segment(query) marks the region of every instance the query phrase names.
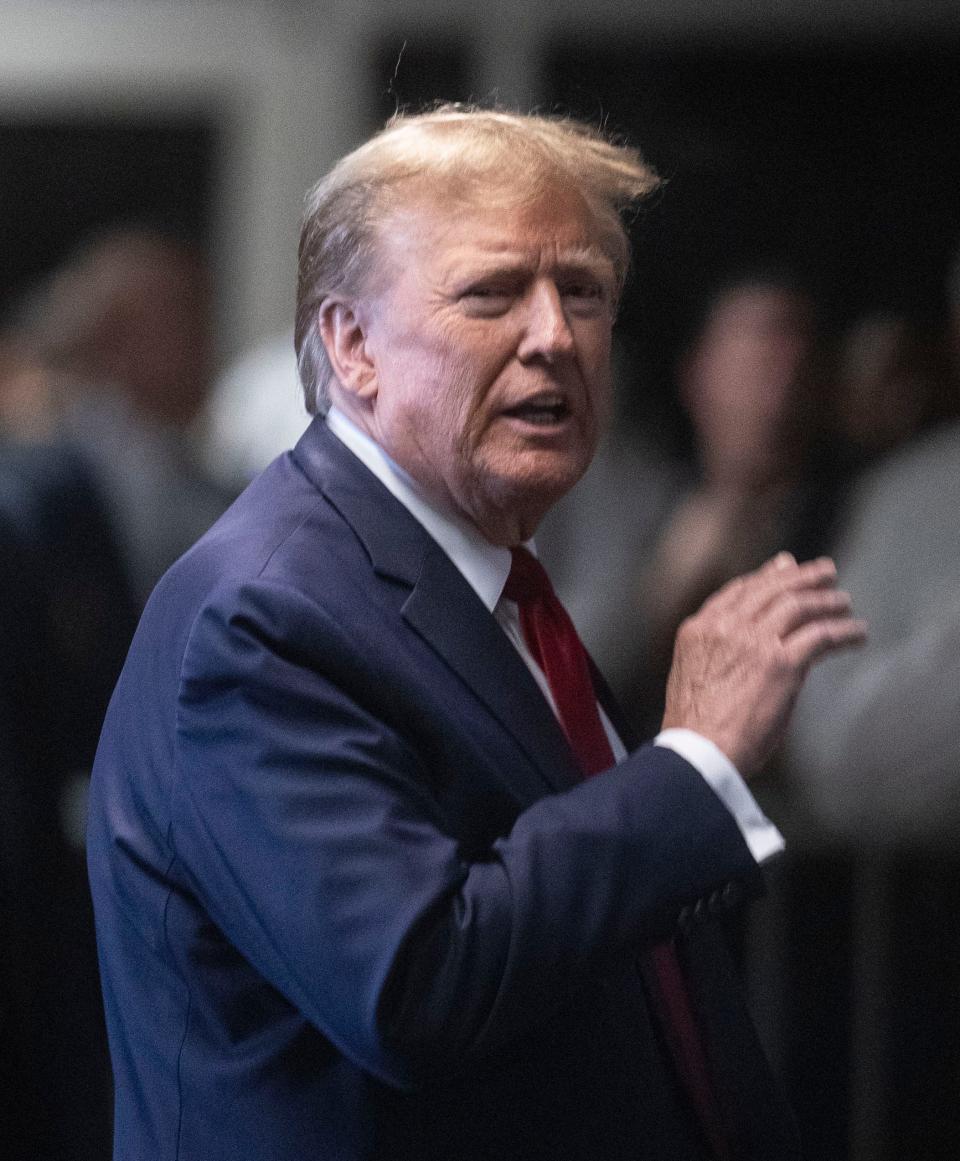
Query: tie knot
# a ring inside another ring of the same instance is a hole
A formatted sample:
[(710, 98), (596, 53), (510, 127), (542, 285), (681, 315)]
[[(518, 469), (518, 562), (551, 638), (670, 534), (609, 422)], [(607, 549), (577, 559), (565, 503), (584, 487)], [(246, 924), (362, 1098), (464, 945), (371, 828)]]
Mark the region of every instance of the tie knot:
[(553, 589), (547, 573), (541, 564), (525, 547), (518, 546), (511, 549), (512, 565), (503, 593), (505, 597), (520, 604), (540, 598), (553, 598)]

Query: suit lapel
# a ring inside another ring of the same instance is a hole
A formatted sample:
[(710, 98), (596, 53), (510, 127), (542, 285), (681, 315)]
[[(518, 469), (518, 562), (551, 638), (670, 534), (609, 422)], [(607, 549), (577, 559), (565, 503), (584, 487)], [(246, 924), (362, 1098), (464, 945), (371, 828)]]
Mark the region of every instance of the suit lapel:
[(501, 775), (523, 801), (531, 801), (546, 791), (567, 789), (581, 780), (577, 765), (557, 721), (531, 674), (496, 621), (443, 550), (373, 474), (328, 430), (322, 420), (316, 420), (302, 438), (293, 454), (313, 483), (326, 495), (364, 544), (375, 574), (386, 581), (400, 581), (411, 590), (400, 611), (404, 619), (443, 660), (522, 748), (540, 777), (534, 783), (519, 771), (501, 771)]
[(422, 572), (402, 611), (408, 621), (461, 678), (522, 747), (551, 789), (561, 790), (576, 784), (581, 779), (576, 763), (554, 715), (527, 668), (505, 634), (458, 571), (437, 545), (424, 558)]

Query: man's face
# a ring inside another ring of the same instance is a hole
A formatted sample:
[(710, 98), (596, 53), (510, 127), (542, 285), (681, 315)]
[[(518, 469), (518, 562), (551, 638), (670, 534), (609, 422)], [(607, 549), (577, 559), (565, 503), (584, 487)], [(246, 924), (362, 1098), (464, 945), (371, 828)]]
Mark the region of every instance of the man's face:
[(803, 444), (802, 427), (814, 345), (812, 310), (804, 295), (785, 287), (746, 284), (726, 291), (714, 306), (685, 369), (682, 392), (697, 433), (703, 470), (713, 480), (752, 486), (769, 483), (782, 472), (791, 470)]
[(530, 535), (546, 510), (578, 480), (589, 464), (610, 408), (609, 356), (615, 282), (613, 263), (600, 249), (598, 229), (580, 199), (559, 188), (522, 205), (497, 200), (481, 205), (423, 195), (390, 220), (380, 233), (384, 274), (363, 305), (366, 353), (374, 369), (375, 391), (359, 420), (376, 441), (438, 501), (466, 515), (495, 543), (513, 543)]

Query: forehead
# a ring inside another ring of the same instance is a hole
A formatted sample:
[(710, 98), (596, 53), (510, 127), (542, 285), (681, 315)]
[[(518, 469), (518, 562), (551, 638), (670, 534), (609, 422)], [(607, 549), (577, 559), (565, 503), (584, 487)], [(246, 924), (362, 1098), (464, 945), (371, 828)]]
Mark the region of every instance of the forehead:
[(396, 262), (425, 264), (438, 272), (464, 265), (495, 265), (500, 261), (596, 265), (614, 268), (600, 224), (579, 192), (555, 184), (530, 192), (496, 184), (481, 189), (426, 188), (423, 184), (411, 188), (381, 224), (381, 242), (386, 255)]

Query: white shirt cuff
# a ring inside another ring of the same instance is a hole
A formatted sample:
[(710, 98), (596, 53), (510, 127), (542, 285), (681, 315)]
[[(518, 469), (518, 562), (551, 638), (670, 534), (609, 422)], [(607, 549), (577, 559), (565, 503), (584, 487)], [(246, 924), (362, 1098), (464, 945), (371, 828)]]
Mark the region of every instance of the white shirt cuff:
[(752, 855), (759, 864), (785, 849), (785, 842), (779, 831), (763, 813), (738, 771), (722, 751), (711, 741), (693, 730), (681, 728), (670, 728), (659, 732), (653, 743), (671, 749), (686, 760), (700, 773), (731, 813)]

